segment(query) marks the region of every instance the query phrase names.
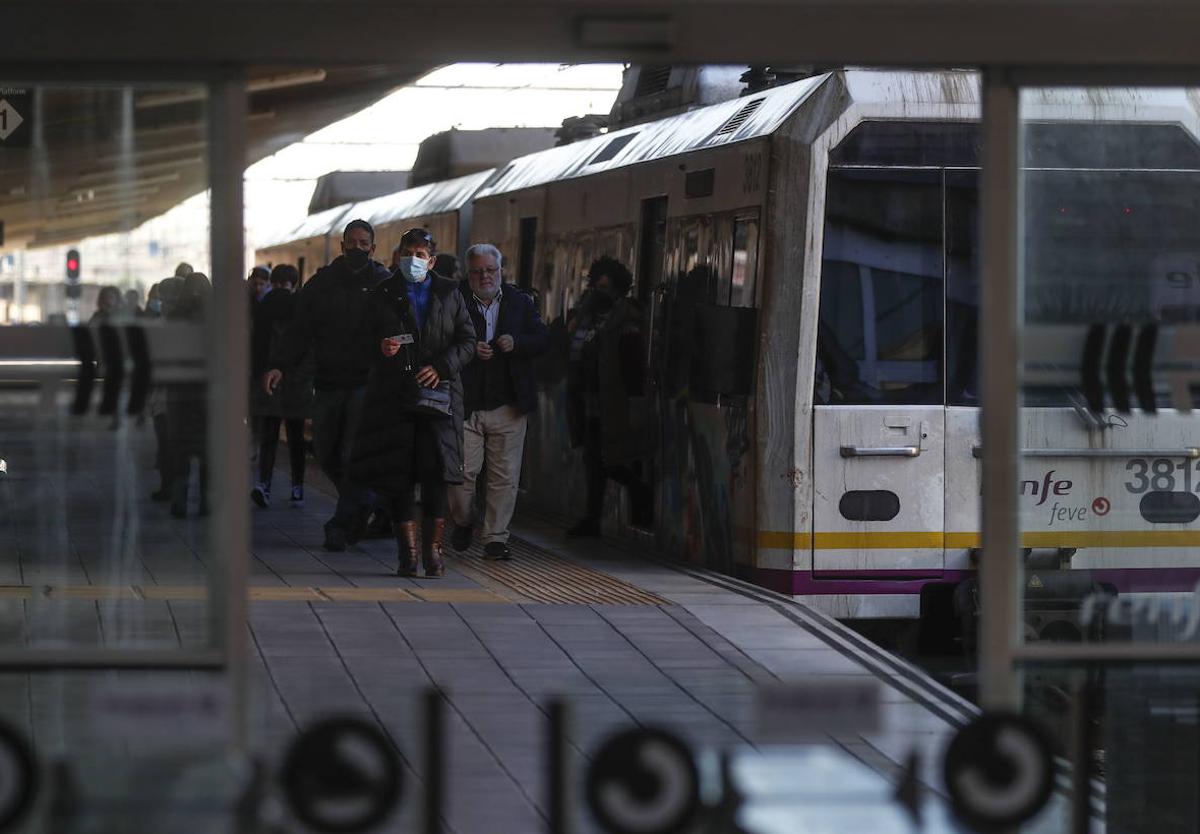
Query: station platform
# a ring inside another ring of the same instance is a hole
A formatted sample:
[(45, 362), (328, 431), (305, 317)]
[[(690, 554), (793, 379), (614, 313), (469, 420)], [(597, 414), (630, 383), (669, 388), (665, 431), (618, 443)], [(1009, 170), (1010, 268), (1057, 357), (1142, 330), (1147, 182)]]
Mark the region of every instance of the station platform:
[[(514, 526), (512, 562), (486, 562), (477, 543), (466, 554), (447, 549), (447, 576), (439, 579), (397, 579), (394, 540), (368, 539), (339, 554), (322, 550), (322, 525), (333, 509), (333, 497), (318, 484), (309, 486), (306, 505), (254, 509), (248, 620), (250, 748), (273, 773), (297, 733), (328, 716), (355, 716), (381, 728), (400, 755), (406, 799), (375, 831), (421, 831), (423, 697), (433, 687), (446, 703), (444, 831), (460, 834), (521, 834), (548, 830), (547, 710), (553, 698), (566, 703), (572, 831), (598, 831), (584, 807), (582, 777), (597, 746), (620, 729), (654, 726), (675, 733), (697, 751), (757, 754), (783, 739), (803, 750), (835, 753), (839, 766), (875, 785), (881, 814), (905, 831), (891, 795), (911, 766), (936, 820), (925, 831), (956, 830), (945, 811), (941, 756), (952, 734), (976, 714), (975, 708), (910, 664), (881, 650), (841, 624), (791, 599), (724, 576), (652, 558), (613, 541), (568, 539), (554, 522), (525, 514)], [(206, 587), (206, 518), (173, 519), (163, 505), (139, 499), (136, 555), (112, 565), (113, 537), (127, 534), (89, 508), (89, 490), (82, 488), (58, 535), (70, 557), (42, 558), (54, 540), (9, 515), (3, 529), (11, 556), (0, 564), (0, 614), (7, 645), (58, 636), (86, 645), (174, 642), (182, 648), (205, 641), (214, 608)], [(47, 756), (77, 756), (96, 735), (124, 740), (97, 771), (186, 744), (189, 729), (166, 717), (96, 716), (95, 688), (116, 682), (185, 688), (204, 678), (203, 671), (5, 673), (0, 714)], [(877, 692), (877, 716), (862, 731), (796, 715), (778, 727), (764, 723), (758, 708), (762, 688), (792, 683), (836, 685), (840, 681), (868, 682)], [(276, 831), (306, 830), (275, 800)], [(802, 767), (795, 777), (772, 782), (811, 792), (814, 787)], [(827, 812), (862, 814), (862, 796)], [(801, 830), (785, 812), (779, 827), (755, 830)]]

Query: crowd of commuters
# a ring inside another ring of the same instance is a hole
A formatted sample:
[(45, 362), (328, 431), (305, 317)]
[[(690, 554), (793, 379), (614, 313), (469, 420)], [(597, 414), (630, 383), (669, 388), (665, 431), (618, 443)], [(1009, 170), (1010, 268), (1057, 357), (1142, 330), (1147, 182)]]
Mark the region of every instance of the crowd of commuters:
[[(340, 255), (302, 284), (295, 266), (255, 267), (246, 280), (251, 329), (252, 501), (263, 510), (270, 507), (281, 430), (286, 439), (290, 474), (289, 505), (304, 503), (306, 453), (310, 450), (337, 493), (336, 508), (324, 526), (324, 548), (338, 552), (373, 532), (396, 537), (399, 576), (443, 576), (443, 550), (449, 521), (449, 544), (463, 552), (478, 538), (486, 559), (510, 561), (509, 530), (517, 498), (528, 421), (537, 404), (536, 362), (551, 342), (532, 295), (504, 280), (503, 254), (492, 244), (477, 243), (466, 250), (462, 272), (454, 256), (438, 252), (432, 233), (417, 227), (404, 233), (387, 266), (377, 260), (374, 229), (361, 219), (345, 226)], [(567, 359), (568, 420), (573, 444), (583, 449), (587, 488), (586, 514), (568, 533), (583, 536), (599, 535), (606, 481), (611, 478), (629, 489), (637, 524), (650, 509), (650, 490), (636, 472), (628, 402), (642, 393), (643, 344), (641, 310), (628, 295), (633, 276), (620, 262), (606, 256), (592, 263), (583, 297), (559, 328)], [(172, 384), (152, 390), (148, 406), (156, 438), (160, 485), (151, 498), (167, 502), (177, 518), (188, 514), (190, 485), (198, 482), (198, 512), (208, 512), (204, 387), (198, 384)], [(102, 324), (126, 314), (180, 321), (200, 321), (212, 290), (207, 277), (182, 264), (176, 274), (151, 287), (144, 308), (112, 287), (102, 289), (92, 322)]]
[[(182, 518), (188, 515), (192, 466), (196, 465), (198, 489), (197, 500), (198, 511), (202, 516), (208, 512), (207, 432), (205, 388), (203, 383), (177, 383), (152, 387), (148, 395), (145, 414), (150, 418), (156, 441), (155, 466), (159, 476), (159, 487), (150, 495), (155, 502), (168, 502), (173, 516)], [(212, 287), (208, 277), (184, 263), (178, 266), (174, 275), (149, 287), (143, 307), (137, 290), (128, 290), (123, 294), (116, 286), (103, 286), (98, 293), (95, 310), (87, 323), (94, 326), (121, 325), (139, 319), (160, 319), (170, 322), (201, 322), (209, 303)]]

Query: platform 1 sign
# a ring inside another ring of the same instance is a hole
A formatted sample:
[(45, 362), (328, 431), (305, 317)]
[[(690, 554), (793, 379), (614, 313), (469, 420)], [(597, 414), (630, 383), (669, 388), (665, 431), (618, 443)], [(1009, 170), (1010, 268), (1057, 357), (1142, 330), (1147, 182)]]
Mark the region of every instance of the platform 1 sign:
[(0, 148), (28, 148), (31, 142), (31, 113), (32, 101), (28, 90), (22, 89), (0, 87)]

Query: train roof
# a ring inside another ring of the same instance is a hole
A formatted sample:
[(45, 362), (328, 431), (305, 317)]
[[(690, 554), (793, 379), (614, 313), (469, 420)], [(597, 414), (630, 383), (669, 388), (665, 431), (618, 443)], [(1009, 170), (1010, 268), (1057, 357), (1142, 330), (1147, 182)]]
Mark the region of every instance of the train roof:
[(830, 76), (822, 74), (755, 94), (697, 109), (657, 121), (609, 132), (600, 136), (518, 158), (502, 168), (497, 176), (480, 190), (478, 197), (510, 192), (558, 180), (574, 178), (706, 148), (734, 143), (772, 134)]
[(260, 250), (283, 245), (297, 241), (319, 236), (323, 236), (339, 226), (350, 212), (354, 207), (355, 203), (347, 203), (308, 216), (286, 233), (280, 234), (259, 246)]
[(479, 187), (496, 172), (493, 168), (465, 176), (412, 188), (359, 203), (352, 206), (355, 213), (375, 226), (407, 218), (416, 219), (425, 216), (457, 211), (471, 201)]

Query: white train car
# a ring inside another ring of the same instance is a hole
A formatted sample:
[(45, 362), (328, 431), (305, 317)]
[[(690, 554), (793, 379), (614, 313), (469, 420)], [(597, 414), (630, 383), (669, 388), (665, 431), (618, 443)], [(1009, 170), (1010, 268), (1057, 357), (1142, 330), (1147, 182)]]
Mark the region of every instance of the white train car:
[[(977, 368), (979, 105), (977, 76), (970, 72), (835, 72), (515, 160), (501, 169), (476, 197), (473, 239), (493, 241), (512, 257), (508, 278), (538, 292), (547, 321), (560, 322), (582, 291), (582, 275), (593, 256), (612, 255), (631, 265), (646, 318), (651, 413), (643, 475), (655, 484), (657, 517), (652, 531), (631, 531), (628, 512), (616, 504), (607, 528), (645, 536), (674, 555), (791, 593), (843, 618), (953, 617), (953, 592), (971, 579), (978, 545), (980, 483)], [(1061, 89), (1027, 101), (1027, 320), (1032, 328), (1086, 320), (1109, 324), (1200, 308), (1200, 298), (1176, 298), (1200, 258), (1193, 206), (1200, 189), (1200, 127), (1193, 98), (1179, 91), (1097, 95)], [(1190, 587), (1200, 573), (1199, 438), (1192, 415), (1174, 412), (1086, 415), (1072, 391), (1052, 387), (1031, 391), (1022, 420), (1027, 453), (1022, 494), (1024, 547), (1122, 592)], [(580, 457), (568, 448), (562, 356), (547, 363), (539, 420), (532, 426), (523, 487), (529, 502), (566, 515), (580, 512), (584, 493)]]
[(297, 267), (302, 283), (340, 253), (339, 243), (342, 228), (349, 220), (353, 204), (346, 204), (322, 211), (309, 216), (279, 240), (267, 243), (256, 250), (256, 263), (268, 267), (280, 264), (290, 264)]
[(424, 227), (432, 233), (440, 251), (460, 256), (467, 246), (472, 212), (472, 198), (478, 190), (494, 173), (494, 168), (469, 175), (416, 187), (356, 204), (351, 215), (360, 217), (371, 223), (376, 233), (376, 259), (389, 264), (392, 251), (398, 244), (402, 233), (411, 227)]

